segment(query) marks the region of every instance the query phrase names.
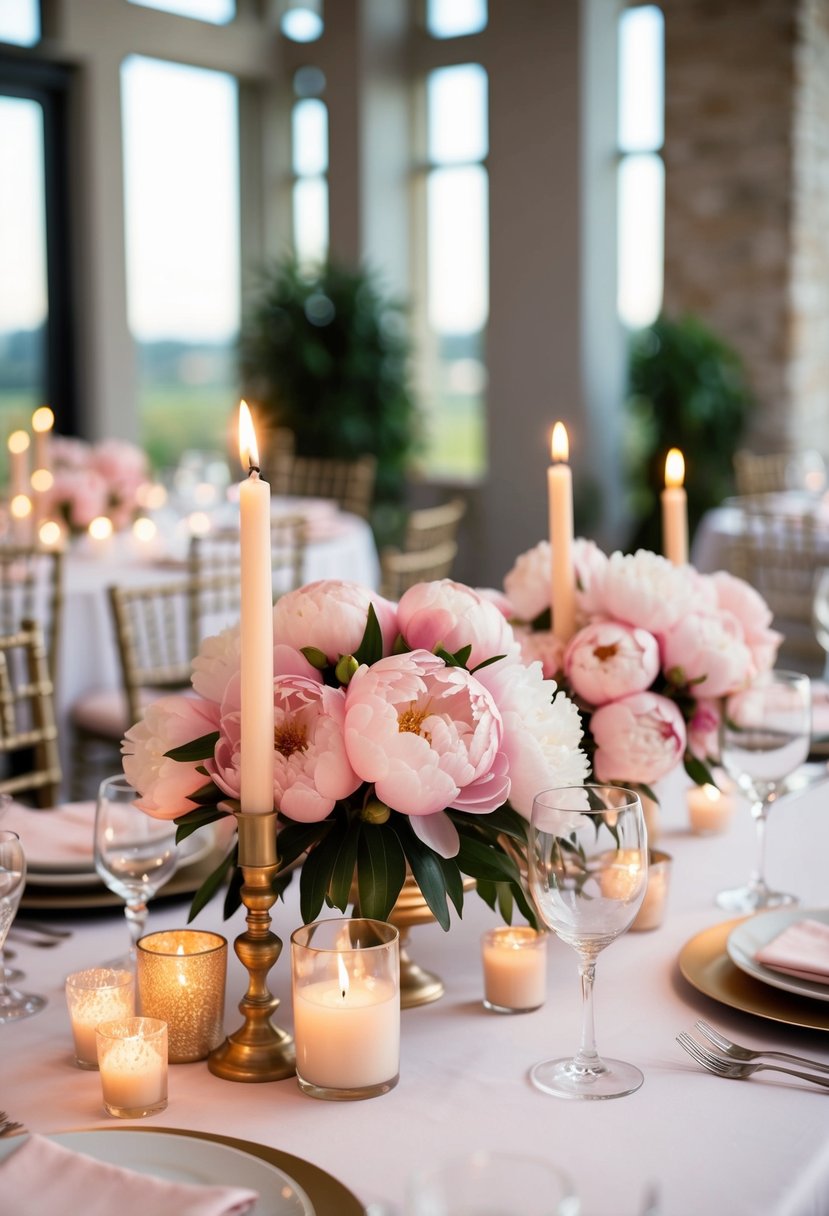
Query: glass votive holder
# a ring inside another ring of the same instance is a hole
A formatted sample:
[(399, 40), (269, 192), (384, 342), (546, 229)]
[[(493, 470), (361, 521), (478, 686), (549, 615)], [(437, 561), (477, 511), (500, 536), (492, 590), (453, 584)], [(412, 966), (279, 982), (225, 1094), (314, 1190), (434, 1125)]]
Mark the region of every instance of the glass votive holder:
[(540, 1007), (546, 999), (547, 957), (547, 935), (527, 926), (502, 926), (486, 930), (481, 940), (484, 981), (484, 1007), (499, 1013), (517, 1013), (531, 1011)]
[(322, 920), (299, 928), (292, 935), (292, 987), (298, 1087), (314, 1097), (337, 1100), (363, 1099), (386, 1093), (398, 1083), (399, 1071), (400, 1015), (399, 936), (396, 927), (368, 918)]
[(724, 833), (730, 824), (734, 808), (734, 801), (727, 790), (708, 783), (689, 788), (686, 795), (690, 827), (693, 833), (699, 835), (711, 835)]
[(105, 968), (93, 968), (70, 974), (65, 981), (65, 991), (74, 1042), (75, 1062), (79, 1068), (91, 1070), (98, 1069), (96, 1028), (100, 1023), (132, 1017), (135, 1013), (135, 991), (134, 978), (131, 971)]
[(97, 1054), (105, 1109), (111, 1115), (122, 1118), (139, 1118), (160, 1112), (167, 1107), (167, 1079), (168, 1065), (167, 1024), (157, 1019), (144, 1017), (134, 1017), (126, 1019), (101, 1023), (97, 1029)]
[(406, 1190), (405, 1216), (489, 1216), (494, 1212), (519, 1213), (523, 1216), (578, 1216), (580, 1204), (572, 1183), (565, 1173), (546, 1160), (508, 1152), (479, 1150), (468, 1155), (448, 1159), (417, 1172), (409, 1179)]
[(630, 927), (632, 931), (645, 931), (658, 928), (663, 922), (668, 896), (672, 863), (672, 857), (666, 853), (658, 850), (650, 850), (646, 893), (636, 916)]
[(205, 1059), (224, 1039), (224, 1016), (227, 961), (227, 940), (217, 933), (193, 930), (172, 930), (152, 933), (139, 939), (136, 952), (139, 1007), (142, 1015), (164, 1021), (168, 1024), (169, 1062), (175, 1064)]

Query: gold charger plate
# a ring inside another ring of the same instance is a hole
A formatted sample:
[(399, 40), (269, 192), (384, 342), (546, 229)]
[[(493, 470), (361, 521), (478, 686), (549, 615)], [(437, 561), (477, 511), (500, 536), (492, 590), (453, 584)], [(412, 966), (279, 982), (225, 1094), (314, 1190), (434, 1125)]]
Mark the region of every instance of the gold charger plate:
[(829, 1005), (774, 988), (750, 977), (735, 966), (727, 955), (726, 942), (731, 931), (746, 918), (738, 918), (714, 926), (697, 934), (684, 945), (679, 956), (679, 969), (685, 980), (700, 992), (727, 1006), (781, 1023), (816, 1030), (829, 1030)]
[(131, 1126), (127, 1128), (107, 1128), (116, 1133), (121, 1130), (138, 1131), (155, 1131), (167, 1134), (191, 1137), (217, 1142), (258, 1157), (281, 1169), (305, 1191), (314, 1208), (315, 1216), (365, 1216), (365, 1210), (357, 1198), (338, 1180), (316, 1165), (294, 1155), (248, 1140), (223, 1135), (184, 1129), (139, 1127)]

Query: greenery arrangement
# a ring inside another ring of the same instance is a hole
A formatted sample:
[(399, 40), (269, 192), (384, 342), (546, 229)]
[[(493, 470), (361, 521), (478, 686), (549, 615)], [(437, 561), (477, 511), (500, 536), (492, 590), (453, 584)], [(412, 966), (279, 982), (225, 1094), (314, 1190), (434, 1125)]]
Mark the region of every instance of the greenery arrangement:
[(629, 507), (635, 531), (628, 547), (659, 549), (659, 494), (664, 484), (664, 460), (670, 447), (679, 447), (685, 456), (689, 522), (692, 533), (704, 512), (720, 503), (733, 489), (733, 456), (739, 445), (754, 400), (738, 355), (697, 317), (687, 316), (674, 320), (664, 317), (634, 335), (630, 347), (627, 411), (628, 415), (626, 464), (628, 472)]
[(402, 305), (385, 298), (374, 275), (364, 268), (352, 269), (329, 261), (309, 273), (291, 257), (263, 270), (260, 287), (247, 312), (240, 340), (241, 371), (252, 400), (259, 402), (272, 426), (288, 428), (295, 434), (297, 455), (349, 459), (368, 452), (378, 457), (376, 501), (379, 510), (404, 498), (406, 473), (419, 444), (417, 410), (408, 385), (409, 342)]

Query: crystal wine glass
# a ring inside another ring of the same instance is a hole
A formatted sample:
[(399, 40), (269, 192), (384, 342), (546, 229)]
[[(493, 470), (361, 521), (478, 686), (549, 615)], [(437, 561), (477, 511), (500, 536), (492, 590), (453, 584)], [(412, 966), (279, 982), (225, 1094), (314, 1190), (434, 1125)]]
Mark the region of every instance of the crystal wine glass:
[(812, 623), (817, 641), (826, 653), (823, 675), (824, 681), (829, 681), (829, 569), (820, 569), (815, 577), (814, 583), (812, 607)]
[[(14, 955), (4, 947), (0, 951), (0, 978), (7, 985), (15, 984), (24, 978), (24, 972), (16, 967), (9, 967), (8, 962)], [(7, 793), (0, 793), (0, 821), (12, 803), (11, 795)]]
[(647, 882), (647, 834), (640, 798), (631, 790), (604, 784), (550, 789), (535, 796), (529, 833), (529, 888), (541, 921), (577, 952), (582, 995), (581, 1047), (573, 1058), (553, 1059), (534, 1065), (529, 1075), (535, 1087), (561, 1098), (602, 1099), (618, 1097), (636, 1091), (644, 1081), (641, 1071), (631, 1064), (599, 1057), (595, 1040), (592, 999), (596, 960), (599, 952), (630, 927), (644, 898)]
[[(0, 832), (0, 950), (4, 945), (8, 931), (13, 921), (25, 887), (26, 871), (25, 855), (19, 837), (15, 832), (4, 830)], [(4, 971), (0, 978), (0, 1023), (15, 1021), (34, 1014), (45, 1006), (46, 1000), (38, 995), (23, 993), (9, 987)]]
[(96, 870), (108, 888), (125, 900), (125, 914), (130, 931), (131, 942), (129, 955), (106, 965), (116, 969), (135, 969), (135, 950), (137, 941), (143, 934), (148, 913), (147, 902), (173, 874), (177, 866), (176, 825), (173, 821), (155, 819), (136, 808), (137, 792), (122, 774), (101, 781), (97, 800), (94, 833), (94, 858)]
[(769, 671), (746, 688), (725, 699), (720, 730), (720, 763), (749, 800), (756, 826), (757, 850), (755, 867), (747, 884), (741, 887), (720, 892), (715, 899), (719, 907), (737, 913), (744, 913), (796, 903), (796, 896), (769, 889), (764, 877), (765, 831), (769, 810), (779, 794), (782, 782), (807, 759), (811, 740), (811, 684), (807, 675), (786, 671)]

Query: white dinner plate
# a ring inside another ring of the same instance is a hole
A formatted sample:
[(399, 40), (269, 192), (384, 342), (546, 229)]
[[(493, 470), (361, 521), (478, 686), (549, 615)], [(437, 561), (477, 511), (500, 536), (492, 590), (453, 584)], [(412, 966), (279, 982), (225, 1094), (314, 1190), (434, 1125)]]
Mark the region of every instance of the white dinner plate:
[(755, 957), (758, 951), (790, 925), (800, 920), (809, 919), (829, 924), (829, 909), (804, 910), (798, 907), (790, 907), (759, 913), (743, 921), (732, 930), (727, 939), (726, 948), (731, 961), (741, 970), (752, 977), (772, 986), (792, 993), (829, 1003), (829, 983), (823, 984), (790, 976), (757, 962)]
[[(114, 1129), (110, 1131), (85, 1131), (53, 1134), (47, 1138), (73, 1151), (85, 1154), (98, 1160), (159, 1178), (192, 1185), (244, 1186), (257, 1191), (259, 1197), (249, 1216), (315, 1216), (314, 1209), (306, 1193), (281, 1169), (249, 1153), (212, 1141), (175, 1134)], [(17, 1145), (19, 1138), (0, 1139), (0, 1161)]]
[[(47, 886), (51, 888), (80, 888), (98, 884), (102, 881), (93, 866), (91, 869), (86, 865), (82, 868), (61, 869), (58, 865), (42, 865), (36, 862), (27, 868), (27, 883), (34, 886)], [(182, 840), (178, 848), (178, 858), (177, 870), (181, 870), (202, 860), (215, 846), (215, 825), (209, 824)]]

